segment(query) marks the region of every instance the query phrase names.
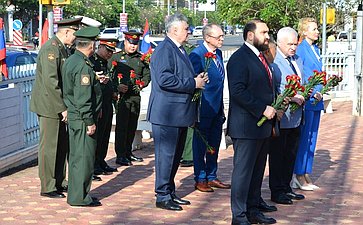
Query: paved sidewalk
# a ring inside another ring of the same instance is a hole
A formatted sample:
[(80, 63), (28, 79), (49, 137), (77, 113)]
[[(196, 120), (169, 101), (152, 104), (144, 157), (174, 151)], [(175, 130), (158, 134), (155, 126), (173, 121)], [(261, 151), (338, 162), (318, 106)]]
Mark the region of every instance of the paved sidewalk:
[[(75, 224), (79, 225), (88, 224), (119, 224), (136, 225), (159, 224), (196, 225), (231, 224), (230, 195), (230, 190), (219, 189), (212, 193), (202, 193), (194, 190), (193, 171), (192, 167), (180, 168), (177, 175), (177, 194), (193, 202), (191, 206), (183, 206), (185, 210), (178, 212), (168, 211), (155, 208), (154, 185), (154, 160), (153, 145), (151, 140), (144, 140), (144, 148), (135, 152), (136, 155), (144, 157), (145, 161), (130, 167), (118, 167), (119, 172), (109, 176), (102, 176), (103, 181), (92, 183), (92, 194), (100, 199), (104, 206), (92, 208), (72, 207), (67, 204), (65, 199), (49, 199), (39, 195), (39, 179), (37, 173), (37, 166), (31, 166), (11, 174), (0, 177), (0, 225), (15, 224)], [(322, 115), (319, 137), (314, 166), (313, 179), (321, 189), (313, 192), (304, 192), (306, 199), (301, 201), (294, 201), (294, 205), (288, 206), (277, 205), (279, 211), (267, 214), (277, 219), (278, 224), (334, 225), (339, 224), (363, 224), (363, 117), (351, 117), (352, 102), (333, 102), (334, 113)], [(233, 148), (229, 145), (228, 149), (220, 152), (219, 177), (222, 181), (230, 182), (232, 167)], [(263, 186), (263, 196), (269, 204), (268, 175), (267, 170)], [(115, 167), (115, 156), (112, 144), (109, 149), (108, 162)]]

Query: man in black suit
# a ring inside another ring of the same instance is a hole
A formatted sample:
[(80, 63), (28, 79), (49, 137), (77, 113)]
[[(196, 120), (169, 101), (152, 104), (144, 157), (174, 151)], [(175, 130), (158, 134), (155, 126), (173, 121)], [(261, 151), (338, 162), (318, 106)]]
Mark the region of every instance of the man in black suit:
[[(243, 35), (245, 41), (244, 45), (231, 56), (227, 65), (227, 73), (229, 89), (230, 102), (227, 129), (228, 135), (232, 138), (234, 151), (234, 166), (232, 174), (231, 200), (232, 216), (232, 225), (244, 225), (252, 223), (260, 223), (271, 224), (276, 223), (275, 219), (264, 216), (262, 212), (258, 209), (261, 192), (261, 188), (266, 161), (268, 148), (267, 143), (272, 131), (272, 124), (271, 119), (275, 117), (276, 111), (271, 105), (274, 99), (273, 81), (272, 74), (267, 64), (266, 60), (261, 52), (268, 49), (269, 36), (268, 34), (269, 30), (265, 22), (258, 19), (254, 19), (246, 24)], [(256, 124), (265, 115), (269, 120), (259, 127)]]
[(181, 205), (190, 205), (189, 201), (179, 198), (175, 193), (175, 184), (174, 180), (182, 155), (187, 133), (188, 126), (192, 126), (196, 120), (196, 102), (192, 102), (193, 94), (196, 88), (203, 88), (205, 84), (208, 80), (208, 76), (203, 76), (202, 73), (196, 76), (192, 65), (182, 45), (188, 39), (188, 29), (187, 18), (181, 14), (177, 13), (168, 17), (166, 23), (167, 36), (164, 41), (159, 44), (152, 55), (150, 64), (152, 85), (148, 108), (147, 119), (151, 122), (155, 148), (155, 177), (156, 207), (169, 210), (182, 210)]

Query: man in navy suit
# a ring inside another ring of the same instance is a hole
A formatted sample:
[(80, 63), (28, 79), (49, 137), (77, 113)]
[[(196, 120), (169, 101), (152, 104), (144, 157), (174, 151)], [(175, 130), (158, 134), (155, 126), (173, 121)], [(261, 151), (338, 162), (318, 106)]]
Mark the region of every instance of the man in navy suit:
[[(222, 126), (225, 120), (223, 102), (223, 90), (225, 73), (223, 63), (222, 52), (218, 48), (222, 47), (224, 39), (224, 33), (219, 25), (213, 24), (207, 24), (202, 31), (204, 42), (198, 47), (193, 50), (189, 56), (194, 68), (195, 73), (202, 73), (205, 69), (206, 65), (205, 54), (209, 52), (213, 53), (217, 57), (209, 64), (208, 73), (209, 83), (206, 84), (202, 93), (199, 118), (200, 118), (199, 122), (194, 125), (199, 132), (194, 132), (193, 143), (194, 179), (195, 179), (195, 189), (204, 192), (213, 192), (212, 187), (218, 188), (229, 189), (231, 185), (222, 183), (217, 177), (217, 161), (222, 132)], [(210, 146), (214, 148), (215, 152), (207, 152), (207, 146), (203, 141), (201, 135), (203, 136)]]
[[(303, 195), (294, 193), (290, 187), (290, 183), (293, 175), (294, 165), (298, 147), (300, 134), (300, 125), (302, 122), (302, 109), (301, 107), (292, 114), (289, 109), (282, 115), (280, 122), (280, 136), (271, 138), (270, 142), (269, 161), (269, 185), (271, 192), (271, 200), (276, 203), (281, 204), (293, 204), (292, 199), (299, 200), (304, 199)], [(298, 43), (298, 34), (292, 27), (284, 27), (279, 30), (277, 34), (277, 53), (274, 62), (271, 66), (274, 73), (278, 93), (282, 93), (285, 88), (287, 76), (295, 74), (302, 78), (303, 67), (301, 59), (296, 55), (296, 51)], [(297, 94), (290, 100), (300, 105), (304, 104), (304, 96)]]
[(203, 88), (205, 84), (208, 80), (208, 76), (203, 76), (203, 73), (196, 76), (189, 58), (182, 45), (188, 39), (188, 27), (187, 18), (183, 15), (178, 13), (168, 17), (166, 23), (167, 36), (164, 41), (159, 44), (152, 55), (150, 65), (151, 69), (152, 85), (148, 108), (147, 119), (151, 122), (155, 148), (155, 167), (156, 179), (155, 183), (156, 201), (156, 207), (171, 210), (182, 210), (181, 205), (189, 205), (190, 202), (182, 199), (175, 195), (175, 184), (174, 180), (179, 164), (182, 155), (188, 127), (193, 125), (196, 119), (196, 103), (192, 101), (193, 94), (196, 88)]
[[(272, 124), (271, 120), (275, 117), (276, 111), (271, 105), (274, 99), (274, 94), (272, 74), (262, 53), (264, 51), (268, 49), (269, 36), (268, 34), (269, 30), (265, 22), (258, 19), (254, 19), (246, 24), (244, 30), (243, 37), (245, 41), (244, 45), (231, 56), (227, 65), (227, 74), (228, 80), (230, 101), (227, 128), (227, 132), (233, 141), (234, 155), (231, 189), (232, 225), (244, 225), (252, 223), (260, 223), (271, 224), (276, 223), (275, 219), (267, 217), (258, 209), (261, 193), (261, 188), (266, 161), (268, 148), (268, 140), (271, 135), (272, 129)], [(262, 126), (258, 127), (257, 123), (263, 116), (267, 116), (268, 120)]]

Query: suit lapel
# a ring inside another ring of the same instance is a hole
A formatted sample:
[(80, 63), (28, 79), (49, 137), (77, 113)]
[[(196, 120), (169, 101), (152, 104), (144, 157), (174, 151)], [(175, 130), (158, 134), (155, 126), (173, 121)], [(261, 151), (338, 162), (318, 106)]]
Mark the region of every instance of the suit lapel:
[(180, 50), (175, 44), (169, 37), (166, 37), (166, 38), (170, 43), (172, 47), (173, 47), (176, 52), (185, 63), (190, 71), (192, 71), (193, 74), (195, 74), (193, 67), (187, 55), (187, 53), (183, 54)]
[[(257, 55), (245, 44), (241, 47), (245, 48), (245, 50), (250, 56), (249, 58), (254, 62), (250, 62), (256, 65), (261, 71), (264, 77), (264, 79), (266, 79), (269, 84), (271, 84), (269, 76), (263, 64)], [(271, 72), (271, 81), (273, 81), (273, 75)], [(269, 85), (271, 89), (272, 88), (273, 89), (271, 85)]]

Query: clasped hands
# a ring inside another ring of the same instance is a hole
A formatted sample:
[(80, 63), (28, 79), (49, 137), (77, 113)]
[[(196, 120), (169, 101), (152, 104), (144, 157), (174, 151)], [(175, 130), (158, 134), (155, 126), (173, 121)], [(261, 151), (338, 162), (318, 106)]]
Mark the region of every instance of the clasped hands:
[(196, 84), (196, 88), (203, 89), (204, 89), (205, 84), (208, 83), (209, 83), (209, 79), (208, 74), (207, 72), (203, 72), (199, 74), (198, 73), (197, 77), (194, 78)]

